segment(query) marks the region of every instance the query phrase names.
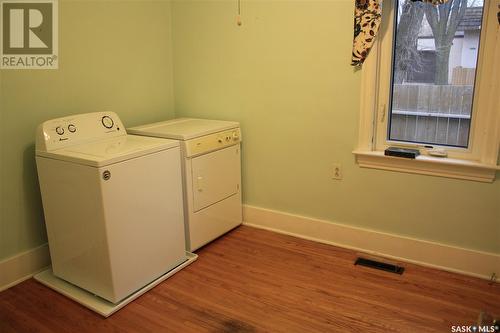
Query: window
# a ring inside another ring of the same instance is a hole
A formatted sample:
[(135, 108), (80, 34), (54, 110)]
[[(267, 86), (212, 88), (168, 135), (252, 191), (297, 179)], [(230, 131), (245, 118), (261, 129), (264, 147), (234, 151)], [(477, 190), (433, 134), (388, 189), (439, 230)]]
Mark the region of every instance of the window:
[[(491, 182), (495, 177), (499, 146), (500, 118), (499, 102), (500, 52), (496, 40), (500, 36), (494, 1), (486, 0), (449, 0), (446, 4), (438, 6), (409, 0), (384, 1), (383, 20), (377, 42), (363, 66), (362, 75), (361, 120), (359, 146), (355, 153), (360, 166)], [(422, 155), (414, 160), (405, 160), (383, 156), (383, 150), (389, 146), (403, 146), (420, 149)], [(431, 149), (444, 149), (449, 157), (443, 158), (428, 156)]]
[(483, 3), (478, 1), (454, 0), (440, 6), (419, 2), (396, 0), (395, 30), (393, 44), (392, 79), (388, 139), (392, 141), (409, 142), (445, 146), (468, 147), (478, 53), (483, 15)]

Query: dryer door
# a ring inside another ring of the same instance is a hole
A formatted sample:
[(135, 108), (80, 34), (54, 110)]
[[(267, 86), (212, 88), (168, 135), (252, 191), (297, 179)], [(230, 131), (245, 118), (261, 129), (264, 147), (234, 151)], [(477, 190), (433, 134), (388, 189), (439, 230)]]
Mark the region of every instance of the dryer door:
[(192, 163), (192, 186), (194, 210), (195, 212), (229, 197), (239, 192), (241, 175), (240, 168), (240, 144), (193, 158)]

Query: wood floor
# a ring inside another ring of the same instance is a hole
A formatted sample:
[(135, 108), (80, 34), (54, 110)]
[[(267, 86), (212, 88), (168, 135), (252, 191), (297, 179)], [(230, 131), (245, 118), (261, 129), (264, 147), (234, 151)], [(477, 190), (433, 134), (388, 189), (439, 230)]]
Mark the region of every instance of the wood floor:
[(486, 281), (408, 264), (402, 276), (352, 265), (357, 254), (352, 251), (243, 226), (200, 250), (198, 260), (106, 320), (31, 279), (0, 293), (0, 332), (259, 332), (451, 332), (451, 325), (474, 324), (481, 309), (500, 314), (500, 284), (490, 284)]

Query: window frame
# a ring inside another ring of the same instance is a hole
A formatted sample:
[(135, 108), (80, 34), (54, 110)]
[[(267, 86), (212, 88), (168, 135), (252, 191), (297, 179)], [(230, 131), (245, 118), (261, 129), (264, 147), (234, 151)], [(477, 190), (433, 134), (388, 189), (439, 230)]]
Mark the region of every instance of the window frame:
[[(384, 1), (382, 21), (376, 41), (362, 68), (361, 79), (360, 123), (358, 145), (354, 153), (359, 166), (365, 167), (424, 174), (463, 179), (491, 182), (495, 179), (496, 171), (500, 169), (497, 164), (499, 151), (500, 127), (500, 62), (494, 59), (500, 59), (500, 31), (496, 15), (496, 1), (484, 0), (483, 20), (473, 102), (468, 148), (433, 145), (432, 146), (445, 149), (449, 156), (445, 158), (433, 157), (428, 155), (422, 144), (399, 141), (388, 141), (389, 110), (392, 85), (392, 74), (395, 0)], [(413, 160), (384, 156), (383, 152), (389, 145), (413, 148), (419, 147), (422, 155)]]

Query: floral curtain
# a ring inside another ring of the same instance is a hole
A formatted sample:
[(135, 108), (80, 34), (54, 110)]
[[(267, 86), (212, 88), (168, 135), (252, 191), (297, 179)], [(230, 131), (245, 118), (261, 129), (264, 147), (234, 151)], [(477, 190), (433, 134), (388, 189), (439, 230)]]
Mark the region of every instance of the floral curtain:
[(361, 66), (368, 55), (372, 47), (382, 19), (381, 15), (382, 9), (382, 0), (355, 0), (354, 27), (354, 35), (351, 66)]
[[(367, 57), (372, 47), (379, 29), (382, 19), (381, 15), (382, 11), (382, 0), (355, 0), (354, 25), (354, 35), (351, 66), (361, 66)], [(421, 1), (435, 5), (439, 5), (448, 2), (448, 0), (412, 0), (415, 1)], [(500, 11), (499, 13), (499, 21), (500, 19)]]

